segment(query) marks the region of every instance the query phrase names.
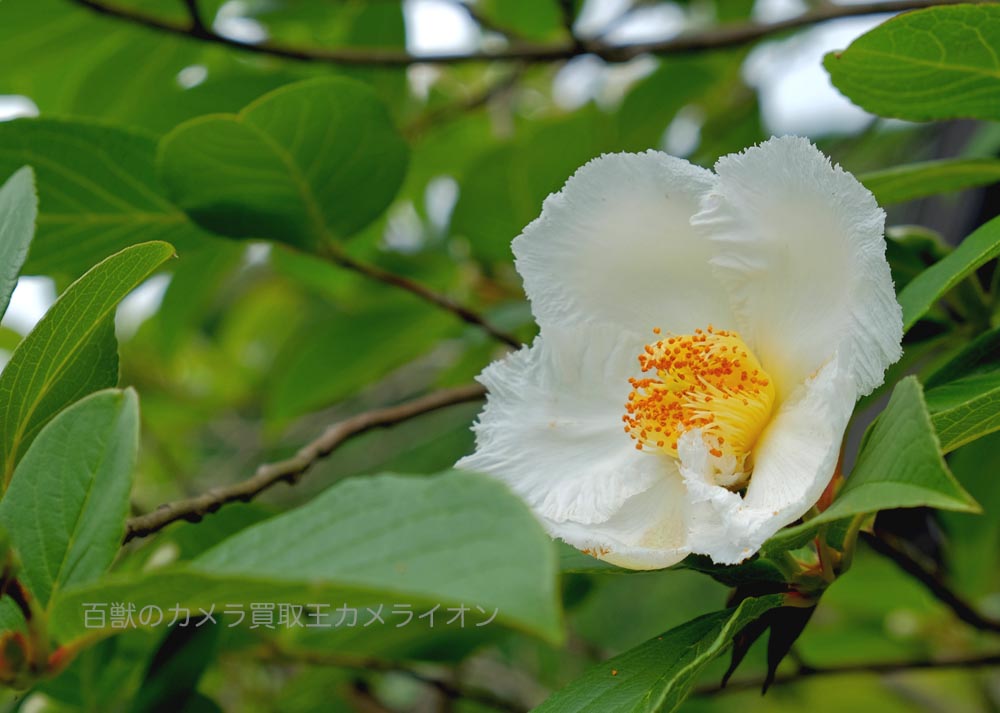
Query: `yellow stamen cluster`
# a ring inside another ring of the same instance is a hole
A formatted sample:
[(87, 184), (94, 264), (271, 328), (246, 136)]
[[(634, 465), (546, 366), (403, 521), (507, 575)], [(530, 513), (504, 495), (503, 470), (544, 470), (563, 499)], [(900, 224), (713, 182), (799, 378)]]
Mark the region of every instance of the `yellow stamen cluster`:
[(636, 443), (636, 448), (663, 452), (675, 456), (679, 437), (691, 429), (700, 429), (705, 442), (713, 456), (733, 455), (737, 468), (743, 468), (747, 457), (770, 418), (775, 398), (775, 389), (771, 380), (747, 346), (736, 332), (714, 329), (710, 324), (706, 330), (696, 329), (693, 335), (667, 336), (647, 345), (638, 358), (644, 377), (629, 379), (632, 388), (625, 406), (624, 429)]

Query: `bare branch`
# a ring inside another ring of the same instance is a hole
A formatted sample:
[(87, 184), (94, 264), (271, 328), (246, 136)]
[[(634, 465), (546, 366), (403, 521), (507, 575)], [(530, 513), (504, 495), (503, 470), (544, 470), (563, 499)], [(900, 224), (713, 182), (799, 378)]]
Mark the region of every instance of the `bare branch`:
[(520, 340), (494, 326), (481, 315), (446, 296), (436, 292), (424, 285), (373, 265), (359, 262), (338, 248), (329, 248), (324, 253), (324, 257), (339, 266), (379, 282), (404, 290), (433, 305), (452, 313), (464, 322), (480, 328), (497, 340), (515, 349), (519, 349), (523, 345)]
[[(819, 667), (805, 666), (793, 673), (777, 676), (771, 686), (790, 684), (808, 678), (858, 674), (882, 675), (917, 670), (958, 669), (974, 669), (1000, 666), (1000, 653), (991, 653), (944, 659), (924, 659), (904, 661), (862, 662), (837, 666)], [(717, 685), (701, 687), (695, 691), (695, 695), (716, 695), (750, 689), (760, 689), (764, 682), (764, 677), (731, 681), (724, 687)]]
[(466, 386), (437, 391), (405, 403), (362, 413), (332, 426), (320, 437), (303, 448), (293, 457), (283, 461), (259, 466), (253, 476), (238, 483), (213, 489), (195, 497), (164, 504), (151, 513), (128, 519), (124, 541), (148, 536), (177, 521), (197, 522), (229, 503), (240, 501), (245, 502), (281, 482), (294, 484), (315, 464), (326, 458), (344, 443), (354, 437), (375, 429), (389, 427), (430, 412), (454, 405), (480, 400), (485, 396), (485, 389), (476, 383)]
[(861, 537), (874, 551), (890, 559), (905, 572), (925, 586), (931, 594), (952, 610), (956, 617), (978, 630), (994, 632), (1000, 632), (1000, 620), (992, 619), (982, 615), (959, 595), (950, 589), (947, 584), (904, 551), (897, 548), (882, 538), (870, 533), (862, 532)]
[(609, 62), (624, 62), (644, 54), (668, 55), (697, 52), (743, 45), (803, 27), (839, 18), (896, 12), (966, 2), (970, 0), (894, 0), (845, 5), (827, 5), (785, 20), (771, 23), (748, 23), (722, 26), (661, 41), (617, 45), (585, 40), (550, 44), (514, 43), (501, 50), (451, 54), (414, 55), (402, 50), (373, 48), (327, 48), (295, 46), (277, 42), (248, 43), (219, 34), (209, 29), (194, 31), (190, 24), (180, 23), (132, 8), (100, 0), (69, 0), (99, 14), (165, 33), (183, 36), (248, 52), (293, 60), (353, 66), (406, 66), (414, 64), (451, 64), (499, 61), (533, 63), (560, 61), (584, 54), (593, 54)]

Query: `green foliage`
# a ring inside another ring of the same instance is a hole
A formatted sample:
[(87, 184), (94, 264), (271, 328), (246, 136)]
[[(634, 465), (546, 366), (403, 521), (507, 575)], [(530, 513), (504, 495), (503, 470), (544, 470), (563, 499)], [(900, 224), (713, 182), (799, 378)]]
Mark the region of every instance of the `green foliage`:
[(935, 302), (952, 290), (963, 280), (984, 264), (1000, 255), (1000, 219), (995, 219), (982, 226), (965, 238), (959, 246), (951, 253), (908, 283), (898, 296), (898, 301), (902, 307), (904, 330), (908, 330), (931, 309)]
[(81, 603), (93, 601), (130, 601), (161, 606), (164, 610), (178, 603), (189, 607), (274, 601), (304, 604), (322, 602), (364, 607), (399, 602), (414, 606), (466, 606), (484, 608), (487, 618), (497, 609), (496, 623), (523, 630), (554, 642), (562, 639), (561, 618), (557, 602), (556, 559), (550, 540), (522, 503), (497, 482), (480, 476), (451, 472), (431, 479), (384, 476), (351, 480), (332, 488), (300, 508), (248, 528), (217, 545), (185, 567), (65, 591), (55, 603), (54, 624), (66, 637), (82, 631)]
[(155, 142), (147, 136), (122, 129), (76, 121), (47, 119), (0, 122), (0, 175), (11, 172), (27, 163), (35, 170), (39, 199), (37, 232), (25, 269), (30, 274), (41, 274), (75, 278), (106, 257), (136, 243), (155, 240), (169, 241), (181, 251), (209, 239), (165, 198), (154, 171)]
[(856, 465), (831, 507), (809, 522), (810, 526), (833, 521), (852, 515), (874, 512), (885, 509), (928, 506), (947, 510), (976, 511), (980, 508), (953, 477), (941, 455), (941, 450), (925, 404), (922, 389), (915, 378), (909, 377), (899, 382), (889, 403), (866, 436)]
[(510, 145), (503, 145), (485, 153), (467, 168), (460, 195), (452, 220), (452, 228), (458, 234), (468, 238), (475, 255), (486, 260), (511, 260), (510, 241), (529, 222), (536, 217), (542, 200), (549, 194), (556, 191), (579, 166), (602, 153), (608, 145), (610, 128), (605, 117), (595, 111), (584, 111), (567, 118), (537, 125), (522, 139)]
[(940, 440), (942, 452), (947, 453), (984, 435), (1000, 429), (1000, 371), (995, 371), (972, 375), (950, 382), (927, 392), (927, 405), (931, 413), (934, 427)]
[[(453, 330), (454, 320), (447, 315), (410, 300), (391, 300), (382, 305), (374, 305), (354, 314), (333, 314), (320, 319), (303, 330), (301, 338), (290, 342), (287, 355), (283, 360), (287, 367), (272, 380), (267, 402), (268, 415), (277, 422), (284, 422), (331, 403), (335, 403), (356, 392), (360, 385), (372, 383), (431, 348), (443, 336)], [(409, 351), (405, 352), (393, 347), (401, 343), (407, 344)], [(359, 350), (369, 356), (363, 360), (355, 358)]]
[(197, 693), (197, 683), (215, 655), (215, 644), (220, 635), (217, 627), (207, 626), (198, 627), (192, 626), (182, 627), (178, 626), (170, 629), (150, 663), (138, 694), (133, 702), (130, 713), (165, 713), (178, 710), (211, 711), (219, 708), (204, 708), (206, 698)]
[(860, 179), (883, 206), (919, 199), (938, 194), (952, 192), (1000, 181), (1000, 161), (992, 159), (958, 159), (923, 162), (899, 166), (861, 175)]
[(535, 710), (539, 713), (596, 713), (613, 710), (634, 713), (666, 713), (677, 710), (687, 695), (702, 669), (729, 649), (734, 638), (745, 625), (782, 603), (782, 597), (774, 595), (747, 600), (734, 609), (708, 614), (669, 631), (591, 669), (574, 683), (553, 696)]
[(917, 121), (956, 118), (1000, 119), (1000, 64), (995, 49), (1000, 43), (1000, 8), (988, 3), (931, 8), (897, 16), (855, 40), (846, 51), (826, 55), (824, 63), (835, 86), (858, 105), (876, 114)]
[(210, 115), (182, 124), (162, 139), (159, 154), (160, 173), (175, 202), (201, 225), (215, 232), (235, 238), (265, 238), (312, 250), (355, 234), (382, 213), (396, 194), (406, 170), (408, 149), (393, 127), (387, 111), (368, 87), (344, 79), (320, 79), (287, 86), (263, 96), (235, 115)]
[[(21, 274), (51, 277), (60, 297), (27, 337), (15, 318), (0, 327), (0, 464), (8, 484), (0, 506), (0, 631), (0, 682), (31, 687), (18, 706), (55, 712), (456, 710), (665, 711), (910, 710), (910, 677), (889, 688), (865, 671), (845, 679), (797, 678), (795, 662), (784, 662), (778, 679), (795, 678), (793, 695), (726, 692), (724, 697), (687, 695), (719, 681), (733, 650), (739, 690), (763, 680), (792, 643), (804, 667), (977, 655), (984, 637), (956, 633), (955, 615), (910, 575), (855, 544), (859, 528), (869, 528), (910, 555), (934, 582), (988, 615), (998, 594), (1000, 339), (1000, 225), (988, 200), (1000, 175), (996, 125), (874, 123), (862, 132), (811, 137), (837, 162), (855, 172), (888, 210), (887, 255), (907, 328), (903, 358), (888, 370), (884, 385), (858, 403), (833, 486), (801, 522), (782, 529), (748, 561), (725, 567), (694, 553), (667, 571), (637, 572), (610, 565), (551, 538), (519, 498), (494, 479), (447, 470), (474, 446), (470, 425), (481, 405), (471, 379), (508, 348), (455, 316), (479, 315), (526, 342), (536, 332), (509, 245), (576, 169), (603, 153), (679, 146), (699, 166), (763, 140), (773, 131), (774, 108), (740, 38), (770, 39), (793, 28), (755, 21), (750, 0), (630, 4), (619, 18), (580, 0), (480, 0), (431, 8), (387, 0), (252, 2), (152, 0), (2, 0), (0, 9), (0, 94), (30, 98), (42, 116), (0, 123), (0, 313)], [(858, 105), (881, 116), (920, 120), (1000, 119), (1000, 6), (985, 4), (934, 7), (893, 17), (824, 62), (836, 87)], [(319, 628), (250, 626), (251, 605), (265, 603), (354, 609), (412, 607), (412, 624)], [(87, 627), (83, 604), (95, 603), (178, 608), (215, 613), (204, 626)], [(430, 12), (441, 12), (439, 31), (469, 21), (475, 53), (511, 54), (511, 61), (405, 61), (421, 42)], [(994, 704), (989, 673), (912, 678), (914, 695), (949, 711)], [(627, 47), (663, 19), (681, 24), (686, 51), (628, 57)], [(383, 420), (396, 406), (452, 385), (465, 388), (462, 403)], [(470, 607), (465, 628), (444, 625), (450, 607)], [(246, 625), (228, 627), (227, 603), (248, 612)], [(122, 300), (154, 274), (157, 280), (120, 311)], [(439, 604), (435, 627), (415, 616)], [(752, 643), (768, 626), (768, 651)], [(869, 12), (843, 2), (836, 13)], [(955, 200), (923, 200), (978, 189)], [(859, 447), (853, 436), (874, 420)]]
[(27, 256), (29, 246), (34, 235), (37, 212), (37, 197), (35, 192), (33, 171), (26, 167), (19, 170), (0, 187), (0, 318), (4, 314), (17, 281), (20, 270)]
[(120, 300), (142, 282), (174, 253), (172, 246), (161, 242), (150, 242), (131, 247), (103, 261), (70, 286), (30, 334), (18, 347), (0, 376), (0, 401), (4, 415), (0, 424), (0, 463), (5, 487), (10, 482), (15, 466), (43, 426), (62, 409), (91, 392), (116, 385), (118, 376), (118, 359), (113, 327), (114, 310)]
[(74, 404), (54, 418), (40, 433), (17, 467), (10, 485), (0, 504), (0, 523), (8, 532), (24, 563), (24, 581), (42, 605), (46, 606), (61, 589), (95, 581), (107, 570), (120, 548), (129, 501), (138, 446), (139, 417), (137, 396), (133, 390), (98, 392)]

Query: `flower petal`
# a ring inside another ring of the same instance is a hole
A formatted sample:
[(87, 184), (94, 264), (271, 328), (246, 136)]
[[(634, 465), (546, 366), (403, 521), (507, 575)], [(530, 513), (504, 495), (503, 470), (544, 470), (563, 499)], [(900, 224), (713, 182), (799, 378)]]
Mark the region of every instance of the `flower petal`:
[(754, 450), (754, 471), (744, 497), (712, 483), (708, 475), (707, 453), (699, 433), (692, 431), (681, 438), (678, 448), (681, 459), (681, 469), (692, 504), (690, 547), (693, 552), (709, 555), (716, 563), (735, 564), (754, 554), (768, 538), (806, 513), (818, 500), (834, 473), (844, 432), (855, 400), (851, 374), (836, 357), (815, 376), (790, 394), (761, 437)]
[(709, 264), (714, 248), (690, 226), (691, 216), (697, 211), (700, 198), (715, 183), (711, 172), (661, 152), (651, 151), (641, 154), (607, 154), (578, 169), (561, 191), (546, 198), (541, 215), (512, 243), (517, 266), (537, 320), (542, 327), (593, 321), (620, 325), (644, 335), (655, 326), (681, 334), (709, 324), (733, 326), (726, 292), (716, 279)]
[(569, 521), (558, 523), (542, 520), (550, 534), (599, 559), (624, 568), (642, 570), (665, 568), (682, 561), (690, 552), (687, 546), (688, 532), (688, 512), (686, 488), (674, 462), (648, 453), (646, 458), (659, 460), (666, 468), (651, 488), (628, 499), (616, 513), (605, 522), (587, 525)]
[(784, 136), (721, 159), (716, 166), (719, 182), (692, 223), (717, 245), (713, 262), (721, 279), (729, 286), (741, 333), (777, 384), (780, 398), (823, 366), (837, 350), (847, 360), (846, 367), (861, 395), (871, 392), (883, 380), (885, 368), (901, 356), (902, 314), (895, 297), (882, 236), (885, 216), (872, 195), (855, 178), (832, 163), (806, 139)]
[(583, 525), (604, 522), (613, 516), (629, 498), (651, 488), (662, 473), (661, 459), (636, 450), (621, 425), (629, 386), (627, 379), (635, 371), (642, 338), (608, 326), (585, 325), (574, 329), (546, 328), (530, 348), (525, 348), (487, 367), (478, 379), (489, 389), (488, 401), (475, 427), (477, 451), (459, 461), (458, 467), (492, 475), (507, 483), (539, 516), (553, 523), (572, 521)]

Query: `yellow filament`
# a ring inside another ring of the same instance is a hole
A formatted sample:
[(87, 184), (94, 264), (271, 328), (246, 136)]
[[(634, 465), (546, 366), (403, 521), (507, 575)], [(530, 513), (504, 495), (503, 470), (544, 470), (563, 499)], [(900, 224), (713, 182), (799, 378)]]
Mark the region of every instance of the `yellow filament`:
[(711, 454), (717, 458), (732, 455), (739, 470), (748, 467), (747, 459), (760, 434), (770, 419), (775, 397), (775, 389), (771, 379), (737, 333), (713, 328), (710, 324), (706, 330), (697, 329), (693, 335), (667, 336), (647, 345), (638, 358), (644, 377), (629, 379), (632, 388), (625, 406), (624, 429), (636, 443), (636, 449), (658, 451), (676, 457), (678, 439), (687, 431), (698, 428)]

